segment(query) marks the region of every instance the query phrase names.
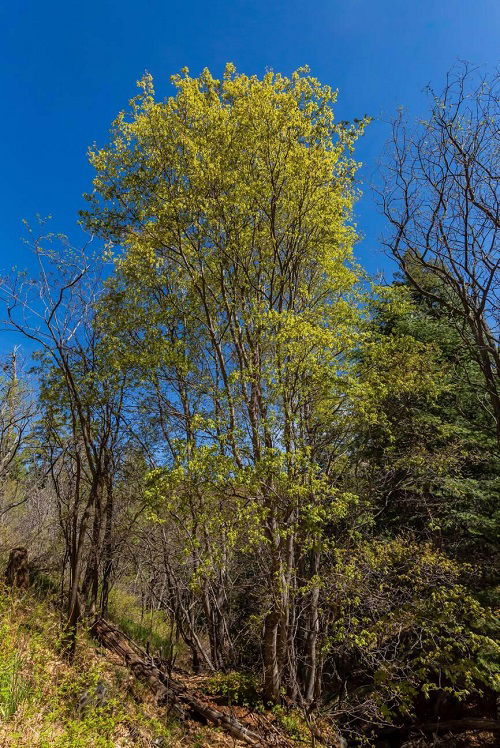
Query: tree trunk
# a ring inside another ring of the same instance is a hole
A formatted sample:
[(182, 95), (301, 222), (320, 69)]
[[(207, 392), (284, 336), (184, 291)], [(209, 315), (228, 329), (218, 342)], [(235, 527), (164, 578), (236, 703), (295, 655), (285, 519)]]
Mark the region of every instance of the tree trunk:
[(103, 559), (102, 582), (100, 609), (103, 616), (107, 614), (111, 576), (113, 568), (113, 525), (114, 505), (112, 480), (108, 481), (107, 500), (105, 510), (105, 524), (103, 544)]
[(81, 616), (82, 608), (80, 594), (80, 584), (83, 567), (83, 552), (85, 537), (92, 509), (95, 503), (97, 494), (97, 483), (94, 479), (86, 505), (78, 527), (78, 536), (76, 540), (76, 544), (74, 556), (71, 560), (71, 586), (67, 621), (65, 627), (65, 646), (66, 652), (70, 660), (74, 657), (76, 646), (77, 627)]
[[(304, 695), (305, 701), (309, 703), (313, 701), (315, 693), (315, 689), (317, 678), (317, 669), (318, 665), (317, 656), (317, 644), (320, 626), (319, 621), (319, 611), (318, 613), (320, 589), (318, 585), (314, 585), (310, 594), (310, 598), (308, 628), (306, 638), (306, 674)], [(319, 552), (314, 550), (312, 564), (312, 576), (316, 577), (319, 571)]]
[(280, 622), (280, 617), (278, 609), (272, 609), (266, 617), (264, 626), (263, 647), (264, 674), (263, 695), (265, 704), (277, 704), (280, 699), (280, 691), (281, 683), (278, 656), (278, 638)]
[(92, 543), (82, 586), (82, 596), (85, 601), (87, 610), (94, 615), (96, 610), (99, 588), (99, 570), (101, 551), (102, 508), (100, 494), (98, 492), (94, 506), (94, 515), (92, 529)]

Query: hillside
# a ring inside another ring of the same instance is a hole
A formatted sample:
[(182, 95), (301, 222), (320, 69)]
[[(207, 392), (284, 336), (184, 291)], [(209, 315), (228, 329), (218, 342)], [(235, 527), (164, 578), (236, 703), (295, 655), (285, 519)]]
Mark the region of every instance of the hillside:
[[(275, 709), (267, 713), (259, 704), (253, 685), (240, 674), (234, 673), (212, 677), (191, 674), (180, 668), (174, 669), (173, 682), (184, 692), (180, 701), (161, 704), (150, 683), (130, 662), (102, 647), (85, 630), (79, 634), (74, 659), (70, 664), (61, 654), (61, 633), (60, 616), (54, 603), (31, 591), (22, 593), (2, 587), (0, 593), (0, 748), (150, 748), (190, 746), (201, 748), (212, 746), (278, 746), (321, 745), (334, 746), (359, 745), (358, 741), (347, 742), (327, 728), (322, 733), (295, 710)], [(455, 730), (453, 725), (440, 736), (430, 738), (424, 734), (393, 736), (373, 744), (382, 747), (425, 748), (431, 744), (455, 748), (495, 745), (495, 735), (486, 728), (480, 732), (472, 719), (473, 730)], [(238, 727), (257, 737), (257, 742), (236, 740), (223, 724), (219, 728), (201, 723), (199, 714), (185, 707), (194, 702), (200, 708), (234, 722)], [(123, 637), (125, 649), (145, 655), (145, 651), (129, 636), (120, 634), (114, 625), (103, 625)], [(162, 638), (151, 628), (148, 633), (157, 644)], [(124, 625), (134, 629), (133, 618), (121, 620)], [(140, 637), (141, 627), (136, 625), (135, 631)]]
[(166, 746), (213, 746), (227, 744), (227, 739), (216, 730), (194, 723), (185, 723), (182, 727), (168, 715), (168, 709), (156, 707), (146, 687), (139, 683), (119, 661), (95, 645), (86, 634), (80, 635), (74, 661), (70, 665), (59, 654), (60, 632), (60, 619), (55, 608), (31, 594), (11, 596), (2, 589), (0, 593), (0, 747), (5, 748), (118, 748), (126, 747), (143, 748)]
[[(99, 645), (88, 630), (81, 629), (72, 663), (62, 656), (61, 621), (55, 599), (48, 599), (38, 591), (21, 592), (2, 587), (0, 593), (0, 748), (160, 748), (224, 746), (241, 746), (254, 744), (289, 747), (310, 743), (311, 733), (302, 717), (297, 712), (275, 709), (267, 714), (259, 702), (253, 682), (238, 673), (212, 676), (194, 675), (181, 668), (175, 668), (171, 683), (182, 692), (180, 700), (161, 697), (168, 691), (159, 683), (159, 691), (151, 687), (151, 677), (131, 664), (124, 649), (144, 657), (144, 669), (157, 658), (147, 655), (138, 642), (101, 619), (95, 619), (122, 639), (120, 654)], [(133, 606), (129, 606), (124, 617), (114, 608), (123, 630), (128, 630), (141, 640), (147, 638), (147, 650), (164, 642), (161, 621), (141, 626), (135, 619)], [(248, 740), (239, 741), (230, 733), (236, 730), (248, 733)], [(324, 736), (332, 746), (342, 744), (332, 732)], [(212, 725), (219, 716), (222, 723), (220, 727)]]

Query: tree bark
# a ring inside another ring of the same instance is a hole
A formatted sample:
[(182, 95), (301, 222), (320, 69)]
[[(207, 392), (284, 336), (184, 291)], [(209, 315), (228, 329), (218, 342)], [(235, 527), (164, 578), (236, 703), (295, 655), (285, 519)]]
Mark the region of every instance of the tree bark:
[(24, 547), (17, 547), (10, 550), (9, 558), (5, 573), (5, 580), (7, 585), (13, 588), (27, 588), (29, 584), (28, 557), (28, 550)]
[(275, 704), (279, 702), (280, 698), (280, 677), (278, 657), (278, 637), (280, 620), (280, 616), (278, 611), (274, 609), (267, 614), (264, 626), (263, 649), (264, 673), (263, 696), (265, 703), (270, 704)]

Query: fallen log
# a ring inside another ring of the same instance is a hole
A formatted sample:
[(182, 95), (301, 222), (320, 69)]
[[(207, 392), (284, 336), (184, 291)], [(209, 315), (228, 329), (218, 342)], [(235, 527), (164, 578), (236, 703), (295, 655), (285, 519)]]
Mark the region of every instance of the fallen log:
[(500, 721), (489, 718), (470, 718), (459, 719), (433, 723), (418, 724), (412, 729), (427, 733), (443, 733), (441, 732), (457, 733), (469, 731), (475, 731), (496, 733), (500, 733)]
[(261, 748), (267, 744), (258, 734), (253, 732), (233, 717), (218, 710), (194, 697), (184, 686), (167, 675), (150, 662), (147, 653), (130, 640), (117, 628), (102, 618), (96, 618), (90, 628), (91, 635), (103, 646), (120, 657), (135, 676), (146, 685), (154, 696), (158, 704), (163, 705), (174, 704), (182, 713), (191, 712), (195, 717), (222, 729), (234, 737), (256, 748)]

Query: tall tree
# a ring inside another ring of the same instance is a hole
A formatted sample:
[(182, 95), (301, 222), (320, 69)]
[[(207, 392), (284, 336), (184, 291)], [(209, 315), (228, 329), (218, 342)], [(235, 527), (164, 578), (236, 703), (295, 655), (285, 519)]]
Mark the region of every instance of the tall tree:
[[(90, 210), (84, 215), (87, 227), (125, 249), (118, 261), (115, 291), (127, 313), (115, 317), (115, 326), (129, 327), (125, 317), (142, 309), (142, 327), (134, 339), (145, 343), (146, 359), (168, 371), (169, 388), (163, 407), (182, 443), (170, 443), (170, 460), (186, 489), (200, 459), (212, 460), (211, 472), (227, 485), (217, 492), (235, 498), (234, 512), (259, 517), (265, 585), (262, 646), (265, 700), (278, 702), (283, 684), (294, 687), (297, 668), (294, 637), (297, 626), (294, 594), (300, 557), (306, 554), (301, 585), (314, 584), (320, 548), (311, 513), (344, 514), (346, 499), (336, 493), (332, 479), (336, 454), (343, 453), (340, 442), (330, 446), (330, 476), (318, 474), (318, 448), (325, 449), (320, 424), (326, 413), (341, 412), (343, 396), (338, 385), (346, 366), (345, 352), (355, 343), (357, 310), (352, 292), (357, 278), (350, 264), (355, 233), (349, 222), (355, 194), (353, 180), (357, 165), (351, 158), (352, 147), (366, 122), (350, 126), (333, 122), (334, 92), (300, 69), (290, 78), (268, 72), (262, 79), (240, 75), (228, 64), (222, 80), (215, 80), (207, 69), (196, 79), (186, 72), (172, 78), (178, 95), (157, 103), (149, 75), (140, 82), (142, 93), (132, 103), (131, 119), (121, 113), (114, 124), (112, 144), (90, 154), (96, 173)], [(311, 699), (317, 677), (317, 590), (302, 607), (308, 617), (304, 692)], [(127, 351), (127, 336), (116, 333), (116, 350)], [(194, 520), (203, 534), (207, 522), (198, 516)]]
[[(379, 517), (385, 528), (397, 533), (404, 529), (426, 540), (431, 539), (449, 554), (462, 560), (474, 557), (478, 575), (491, 580), (491, 558), (498, 550), (498, 502), (500, 486), (493, 417), (478, 406), (482, 374), (475, 357), (461, 345), (461, 338), (445, 309), (400, 276), (373, 304), (374, 313), (370, 321), (371, 342), (362, 348), (360, 374), (362, 382), (368, 389), (372, 381), (390, 383), (405, 351), (414, 350), (413, 373), (407, 373), (410, 387), (405, 390), (381, 390), (376, 400), (372, 418), (358, 428), (357, 458), (364, 461), (364, 471), (359, 476), (366, 484), (376, 504), (384, 508)], [(439, 294), (439, 279), (433, 273), (417, 267), (412, 272), (426, 290)]]
[(95, 322), (95, 306), (102, 287), (99, 263), (82, 251), (73, 250), (65, 241), (59, 250), (55, 248), (60, 237), (49, 235), (37, 238), (34, 245), (39, 272), (36, 278), (19, 272), (3, 280), (1, 294), (6, 306), (8, 325), (35, 346), (43, 418), (38, 426), (40, 451), (57, 496), (60, 523), (66, 545), (66, 556), (69, 561), (68, 611), (66, 624), (69, 655), (74, 653), (77, 627), (85, 602), (95, 607), (99, 590), (98, 568), (101, 554), (109, 552), (104, 526), (110, 523), (113, 504), (112, 482), (115, 448), (120, 435), (125, 379), (106, 369), (100, 356), (99, 335)]

